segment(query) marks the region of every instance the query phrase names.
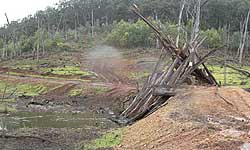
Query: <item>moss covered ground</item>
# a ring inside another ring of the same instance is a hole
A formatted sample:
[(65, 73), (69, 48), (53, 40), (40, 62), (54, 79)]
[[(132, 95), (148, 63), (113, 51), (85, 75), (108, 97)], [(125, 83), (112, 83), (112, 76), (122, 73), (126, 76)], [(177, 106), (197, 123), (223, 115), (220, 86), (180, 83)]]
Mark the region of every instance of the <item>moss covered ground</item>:
[(122, 134), (123, 130), (121, 129), (117, 129), (112, 131), (111, 131), (105, 134), (101, 137), (92, 141), (84, 147), (84, 150), (103, 149), (111, 148), (117, 146), (121, 143), (122, 139)]
[(71, 97), (81, 96), (90, 95), (95, 96), (103, 94), (111, 90), (110, 88), (106, 87), (91, 87), (87, 88), (77, 88), (70, 91), (68, 95)]
[(13, 93), (13, 95), (18, 96), (36, 96), (41, 94), (47, 91), (47, 87), (41, 84), (32, 84), (26, 83), (28, 84), (20, 83), (16, 83), (8, 82), (8, 83), (4, 81), (0, 81), (0, 94), (8, 96), (8, 95)]
[[(234, 70), (230, 68), (227, 68), (226, 75), (226, 86), (238, 86), (244, 88), (250, 88), (250, 78), (241, 74), (237, 71)], [(218, 81), (219, 82), (223, 85), (224, 85), (224, 68), (222, 66), (216, 65), (209, 65), (208, 67), (209, 69), (213, 74)], [(241, 68), (245, 69), (243, 70), (249, 70), (250, 72), (250, 68), (249, 66), (245, 66)]]

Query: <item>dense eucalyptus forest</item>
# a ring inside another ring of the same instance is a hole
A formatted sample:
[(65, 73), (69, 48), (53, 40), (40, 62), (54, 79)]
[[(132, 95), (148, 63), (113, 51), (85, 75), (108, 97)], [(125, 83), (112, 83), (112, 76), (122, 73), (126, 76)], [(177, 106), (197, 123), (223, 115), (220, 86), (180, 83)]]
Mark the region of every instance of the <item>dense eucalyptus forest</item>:
[[(86, 46), (91, 37), (98, 36), (107, 36), (107, 43), (115, 43), (116, 46), (125, 47), (150, 47), (155, 46), (155, 38), (148, 27), (137, 18), (129, 9), (133, 2), (138, 5), (142, 14), (154, 20), (161, 28), (165, 29), (168, 35), (176, 36), (179, 13), (183, 1), (169, 0), (62, 0), (54, 7), (49, 7), (44, 10), (37, 11), (37, 13), (26, 17), (20, 20), (15, 20), (5, 24), (0, 30), (0, 46), (2, 59), (10, 58), (24, 54), (39, 52), (43, 54), (47, 52), (58, 50), (67, 50), (72, 44), (72, 42), (76, 42), (75, 47), (79, 47)], [(207, 0), (202, 2), (201, 7), (201, 25), (202, 35), (206, 36), (207, 40), (205, 46), (209, 48), (223, 46), (223, 34), (229, 30), (230, 34), (230, 47), (235, 50), (239, 47), (242, 28), (248, 13), (250, 6), (250, 1), (246, 0)], [(186, 2), (186, 6), (182, 16), (182, 23), (187, 31), (191, 26), (194, 15), (193, 9), (195, 1), (190, 0)], [(245, 47), (249, 49), (249, 42), (247, 42)], [(112, 30), (111, 34), (105, 34)], [(247, 41), (249, 41), (249, 36), (247, 36)]]

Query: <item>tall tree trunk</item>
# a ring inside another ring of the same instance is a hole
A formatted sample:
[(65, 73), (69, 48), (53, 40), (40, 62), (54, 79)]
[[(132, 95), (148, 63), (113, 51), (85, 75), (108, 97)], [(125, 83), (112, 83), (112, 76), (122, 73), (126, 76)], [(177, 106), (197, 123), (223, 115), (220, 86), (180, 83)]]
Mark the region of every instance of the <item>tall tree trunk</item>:
[(242, 66), (242, 62), (244, 50), (246, 40), (248, 31), (248, 25), (250, 13), (250, 11), (249, 9), (246, 20), (244, 24), (244, 31), (242, 44), (240, 48), (240, 51), (239, 62)]
[(2, 51), (2, 59), (5, 59), (6, 54), (5, 56), (7, 43), (7, 38), (5, 34), (4, 36), (4, 43)]
[(91, 25), (92, 23), (91, 30), (91, 34), (93, 38), (94, 35), (94, 11), (92, 7), (91, 16)]
[(37, 56), (37, 62), (39, 62), (39, 53), (40, 49), (39, 51), (40, 47), (40, 22), (38, 17), (38, 37), (37, 50), (36, 52)]
[(228, 25), (227, 30), (227, 34), (226, 32), (225, 36), (224, 40), (225, 38), (227, 42), (226, 43), (227, 47), (225, 48), (224, 57), (224, 86), (227, 86), (227, 66), (228, 52), (230, 48), (230, 25)]
[(43, 57), (45, 54), (45, 46), (44, 35), (42, 41), (42, 45)]
[[(156, 48), (159, 49), (160, 49), (160, 42), (158, 38), (156, 38)], [(155, 10), (155, 19), (160, 26), (160, 22), (158, 18), (158, 14)]]
[(185, 9), (186, 0), (183, 0), (182, 3), (180, 12), (179, 17), (178, 26), (177, 30), (176, 45), (177, 49), (179, 46), (180, 32), (181, 28), (182, 20), (182, 18), (184, 7)]
[(13, 56), (16, 57), (16, 38), (15, 31), (14, 29), (13, 38)]
[(196, 17), (195, 15), (192, 31), (191, 36), (190, 45), (194, 45), (193, 46), (190, 50), (190, 52), (193, 56), (192, 60), (194, 64), (195, 63), (198, 61), (196, 54), (195, 56), (196, 50), (195, 45), (196, 47), (199, 43), (198, 44), (198, 40), (197, 38), (199, 37), (200, 27), (200, 20), (201, 4), (201, 0), (197, 0), (195, 8)]
[(108, 26), (108, 15), (105, 16), (106, 24), (104, 25)]
[(240, 40), (239, 47), (237, 51), (236, 57), (238, 58), (240, 55), (240, 50), (242, 46), (243, 42), (242, 44), (243, 39), (244, 27), (244, 20), (242, 24), (242, 22), (240, 22)]
[(75, 13), (75, 36), (74, 37), (76, 42), (78, 40), (77, 29), (77, 13)]

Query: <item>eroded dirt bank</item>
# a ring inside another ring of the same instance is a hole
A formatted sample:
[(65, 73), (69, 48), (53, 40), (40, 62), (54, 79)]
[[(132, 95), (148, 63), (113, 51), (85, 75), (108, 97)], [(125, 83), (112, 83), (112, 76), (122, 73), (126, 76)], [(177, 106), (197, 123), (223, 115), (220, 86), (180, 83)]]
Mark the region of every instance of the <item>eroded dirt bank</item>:
[(168, 104), (150, 116), (126, 128), (124, 132), (122, 144), (115, 149), (129, 149), (133, 150), (140, 149), (160, 150), (164, 149), (183, 150), (191, 149), (230, 150), (245, 150), (250, 148), (250, 94), (242, 89), (238, 88), (197, 87), (196, 87), (192, 87), (188, 91), (178, 95), (170, 100)]

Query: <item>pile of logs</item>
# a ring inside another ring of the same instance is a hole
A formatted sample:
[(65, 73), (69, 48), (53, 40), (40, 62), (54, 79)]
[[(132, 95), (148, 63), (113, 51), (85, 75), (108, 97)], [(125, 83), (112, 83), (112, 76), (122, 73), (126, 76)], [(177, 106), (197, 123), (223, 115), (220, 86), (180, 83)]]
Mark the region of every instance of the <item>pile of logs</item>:
[[(136, 5), (132, 6), (132, 11), (142, 19), (146, 23), (152, 28), (163, 47), (162, 53), (156, 66), (153, 73), (149, 76), (143, 87), (136, 96), (133, 100), (128, 108), (121, 114), (123, 118), (126, 118), (130, 123), (140, 119), (144, 117), (161, 106), (171, 97), (175, 95), (176, 89), (179, 85), (183, 83), (189, 78), (194, 78), (200, 82), (210, 85), (218, 85), (215, 79), (204, 63), (208, 57), (214, 54), (217, 49), (211, 50), (209, 53), (202, 57), (199, 56), (197, 52), (198, 45), (197, 42), (193, 42), (187, 46), (183, 48), (178, 48), (174, 43), (169, 37), (164, 35), (162, 32), (140, 13)], [(169, 65), (167, 62), (167, 55), (171, 54), (170, 55), (172, 58)]]

